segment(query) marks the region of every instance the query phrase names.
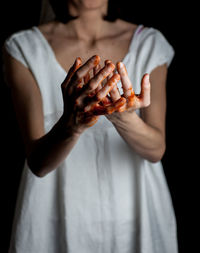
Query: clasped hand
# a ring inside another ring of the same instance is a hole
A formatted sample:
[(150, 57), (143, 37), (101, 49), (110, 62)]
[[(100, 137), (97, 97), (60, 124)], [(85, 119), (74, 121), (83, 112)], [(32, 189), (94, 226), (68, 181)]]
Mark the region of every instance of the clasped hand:
[[(96, 123), (100, 115), (108, 116), (115, 112), (121, 113), (125, 111), (132, 111), (143, 107), (147, 107), (150, 103), (150, 88), (149, 75), (145, 74), (142, 79), (141, 84), (141, 92), (139, 95), (135, 94), (130, 80), (127, 73), (125, 66), (122, 62), (117, 62), (116, 67), (118, 73), (114, 73), (115, 69), (115, 65), (110, 61), (106, 59), (104, 68), (100, 67), (100, 56), (92, 56), (83, 66), (81, 59), (78, 57), (73, 65), (70, 69), (66, 78), (61, 86), (64, 104), (63, 118), (64, 118), (68, 127), (80, 132), (86, 128), (90, 127)], [(121, 79), (123, 94), (121, 96), (116, 83)], [(91, 78), (90, 74), (91, 70), (93, 72)]]

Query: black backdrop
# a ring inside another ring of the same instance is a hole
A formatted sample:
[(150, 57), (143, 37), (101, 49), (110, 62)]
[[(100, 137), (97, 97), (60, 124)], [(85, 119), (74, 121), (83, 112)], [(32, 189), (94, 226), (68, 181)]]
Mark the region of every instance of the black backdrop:
[[(198, 233), (195, 229), (199, 222), (197, 213), (198, 195), (198, 164), (196, 160), (198, 148), (197, 135), (197, 120), (198, 112), (196, 111), (198, 100), (198, 73), (195, 69), (195, 65), (198, 65), (197, 53), (198, 49), (195, 45), (198, 34), (196, 7), (188, 4), (188, 2), (183, 3), (165, 1), (146, 3), (144, 1), (140, 3), (135, 3), (133, 7), (124, 7), (129, 0), (123, 0), (123, 6), (126, 10), (126, 14), (125, 18), (134, 22), (159, 29), (165, 36), (175, 49), (175, 57), (169, 69), (167, 85), (167, 99), (168, 103), (167, 116), (167, 150), (162, 160), (164, 169), (171, 193), (177, 219), (178, 231), (179, 249), (180, 253), (193, 252), (198, 252)], [(1, 158), (0, 162), (1, 168), (1, 187), (0, 191), (1, 197), (1, 235), (0, 252), (4, 253), (8, 251), (8, 247), (14, 210), (21, 172), (24, 160), (24, 154), (23, 147), (16, 121), (9, 92), (4, 83), (1, 67), (0, 77), (1, 127), (0, 135), (1, 145)], [(15, 32), (38, 24), (40, 7), (40, 0), (28, 1), (22, 1), (1, 1), (0, 12), (1, 25), (0, 32), (0, 46), (2, 47), (4, 40), (11, 34)]]

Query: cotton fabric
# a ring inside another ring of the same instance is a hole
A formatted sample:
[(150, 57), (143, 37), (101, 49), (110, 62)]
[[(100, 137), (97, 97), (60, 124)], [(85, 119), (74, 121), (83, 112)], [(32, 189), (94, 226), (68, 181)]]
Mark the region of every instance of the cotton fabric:
[[(102, 115), (95, 125), (84, 132), (64, 162), (56, 169), (43, 178), (36, 177), (30, 170), (26, 162), (23, 170), (16, 208), (9, 253), (110, 253), (177, 253), (176, 220), (170, 195), (161, 162), (153, 163), (149, 162), (133, 151), (118, 133), (110, 121)], [(59, 119), (63, 111), (62, 95), (60, 86), (67, 74), (58, 62), (52, 49), (43, 35), (37, 27), (15, 33), (5, 43), (6, 51), (29, 69), (37, 82), (42, 96), (43, 104), (45, 129), (46, 133), (50, 130)], [(128, 52), (123, 60), (136, 93), (140, 93), (140, 85), (143, 74), (150, 73), (158, 66), (165, 64), (169, 66), (175, 52), (162, 33), (153, 28), (147, 28), (139, 25), (133, 36)], [(122, 93), (120, 82), (119, 87)]]

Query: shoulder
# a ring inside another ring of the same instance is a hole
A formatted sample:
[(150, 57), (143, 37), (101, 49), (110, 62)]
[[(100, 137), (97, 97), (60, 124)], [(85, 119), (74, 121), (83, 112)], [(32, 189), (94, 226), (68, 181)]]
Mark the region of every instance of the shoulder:
[(13, 43), (15, 41), (19, 41), (29, 37), (32, 37), (33, 36), (33, 32), (34, 28), (33, 26), (32, 28), (24, 30), (21, 30), (14, 33), (9, 36), (5, 41), (6, 45), (8, 43)]
[(16, 32), (8, 37), (4, 42), (4, 49), (5, 49), (10, 53), (19, 51), (22, 52), (27, 48), (35, 47), (34, 46), (35, 38), (37, 37), (35, 29), (35, 27), (32, 27), (32, 28), (24, 30), (19, 30), (21, 31)]
[(34, 58), (35, 59), (42, 58), (40, 57), (41, 53), (41, 50), (46, 49), (44, 48), (45, 43), (42, 43), (42, 37), (39, 32), (37, 28), (35, 26), (29, 29), (19, 31), (13, 34), (6, 39), (3, 46), (3, 50), (11, 56), (20, 62), (26, 67), (30, 67), (30, 62), (32, 62)]
[(7, 56), (7, 52), (9, 56), (11, 56), (22, 63), (23, 65), (27, 67), (27, 63), (23, 55), (23, 53), (28, 43), (26, 42), (28, 38), (29, 42), (30, 41), (29, 37), (31, 37), (32, 31), (31, 29), (26, 29), (28, 30), (21, 30), (14, 33), (7, 38), (4, 42), (3, 48), (4, 56), (4, 60), (8, 58)]
[(117, 20), (114, 25), (116, 27), (114, 27), (116, 31), (122, 35), (126, 36), (124, 37), (129, 37), (133, 35), (133, 34), (136, 30), (138, 26), (137, 24), (132, 23), (125, 21), (121, 19), (117, 19)]
[(147, 69), (147, 72), (151, 72), (155, 67), (162, 65), (166, 63), (168, 67), (169, 66), (174, 56), (174, 50), (172, 46), (162, 32), (155, 28), (151, 27), (147, 27), (141, 26), (141, 30), (138, 30), (136, 36), (137, 42), (137, 46), (136, 50), (137, 50), (138, 59), (140, 58), (143, 63)]
[(151, 27), (144, 27), (143, 31), (141, 33), (141, 39), (140, 37), (141, 44), (144, 44), (145, 46), (159, 55), (159, 54), (167, 56), (167, 54), (170, 58), (173, 57), (174, 53), (174, 49), (172, 45), (170, 43), (167, 38), (162, 32), (155, 28)]
[(157, 29), (153, 27), (147, 27), (142, 24), (137, 24), (125, 21), (121, 19), (118, 19), (115, 24), (115, 27), (113, 26), (117, 30), (123, 35), (128, 38), (129, 37), (133, 35), (135, 35), (140, 42), (152, 43), (157, 41), (167, 41), (167, 40), (162, 32)]
[(162, 32), (155, 28), (151, 27), (149, 27), (141, 26), (141, 29), (139, 30), (137, 35), (141, 36), (140, 37), (140, 41), (143, 42), (150, 43), (161, 42), (159, 43), (163, 42), (167, 42), (167, 40), (165, 36)]

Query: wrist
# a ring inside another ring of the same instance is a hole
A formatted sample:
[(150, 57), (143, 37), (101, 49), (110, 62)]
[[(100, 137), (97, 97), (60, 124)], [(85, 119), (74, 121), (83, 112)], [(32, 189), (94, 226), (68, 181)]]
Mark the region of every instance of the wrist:
[(133, 125), (133, 122), (137, 121), (138, 116), (135, 111), (125, 111), (124, 112), (120, 112), (112, 113), (114, 114), (110, 115), (110, 118), (108, 115), (108, 118), (113, 124), (116, 128), (123, 128), (123, 129), (129, 126), (131, 121), (131, 125)]
[(70, 125), (64, 116), (62, 115), (58, 122), (57, 123), (55, 127), (59, 137), (64, 140), (70, 138), (70, 137), (74, 138), (78, 138), (81, 134), (83, 131), (80, 130), (82, 129), (79, 129), (74, 126)]

